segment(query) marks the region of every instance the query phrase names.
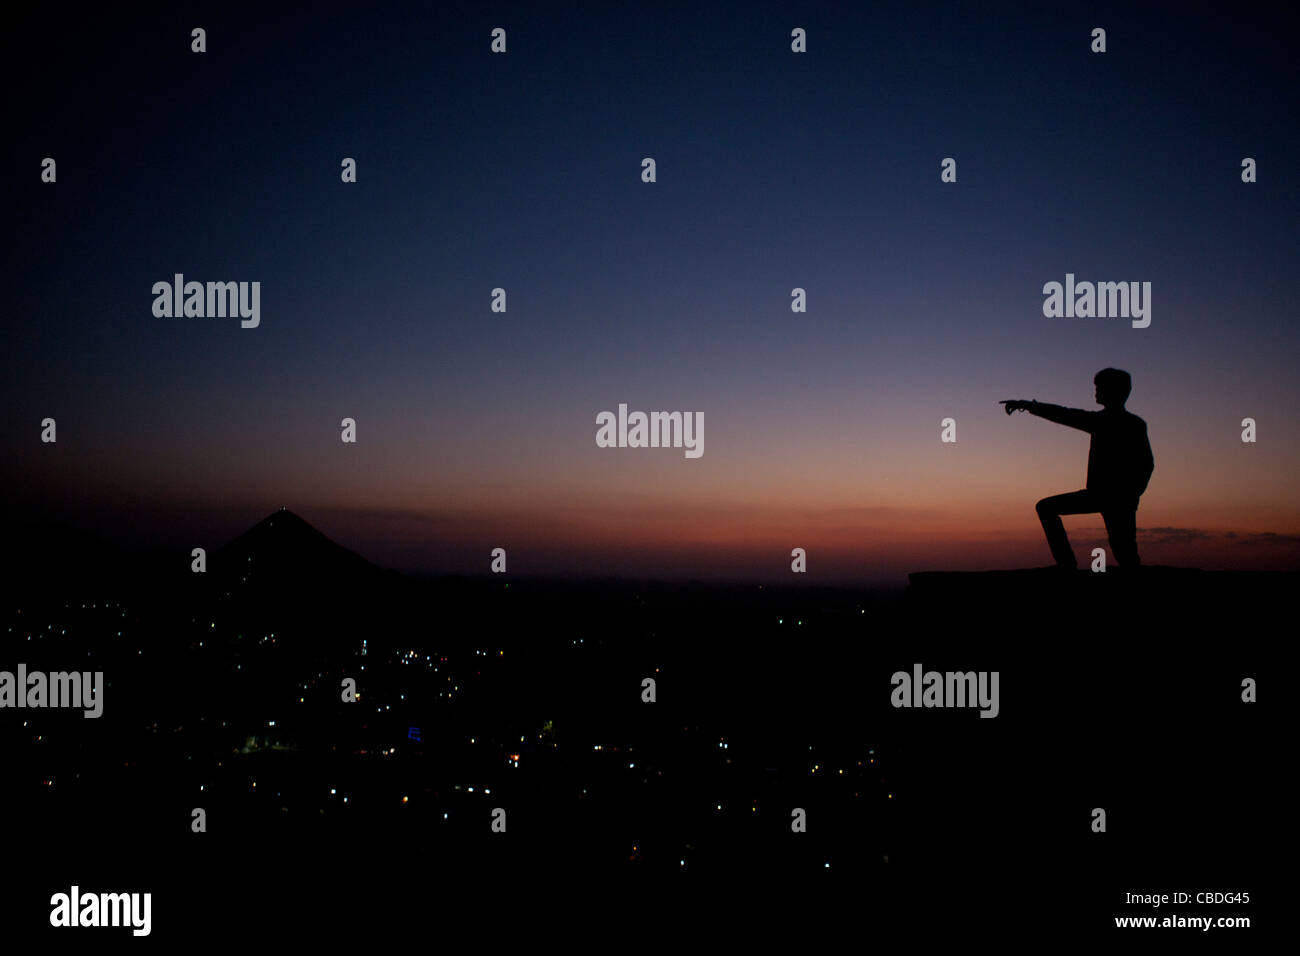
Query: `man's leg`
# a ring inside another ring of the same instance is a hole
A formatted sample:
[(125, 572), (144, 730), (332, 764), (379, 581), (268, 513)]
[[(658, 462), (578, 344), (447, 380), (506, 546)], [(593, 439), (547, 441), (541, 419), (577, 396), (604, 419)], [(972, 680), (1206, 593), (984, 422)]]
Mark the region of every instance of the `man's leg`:
[(1085, 490), (1058, 495), (1042, 499), (1036, 504), (1036, 510), (1045, 533), (1054, 559), (1059, 567), (1070, 569), (1077, 569), (1077, 561), (1072, 551), (1060, 516), (1098, 512), (1098, 507), (1094, 496)]
[(1108, 502), (1101, 512), (1107, 531), (1112, 554), (1119, 567), (1124, 568), (1131, 568), (1140, 566), (1136, 542), (1136, 502), (1128, 503), (1112, 504)]

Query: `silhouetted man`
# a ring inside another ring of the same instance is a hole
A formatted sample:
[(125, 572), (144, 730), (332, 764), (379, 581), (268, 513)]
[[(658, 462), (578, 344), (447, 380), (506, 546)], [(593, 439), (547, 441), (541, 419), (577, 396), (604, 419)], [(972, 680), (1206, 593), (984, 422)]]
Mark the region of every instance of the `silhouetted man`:
[(1145, 421), (1123, 408), (1132, 388), (1128, 372), (1108, 367), (1094, 376), (1095, 398), (1103, 411), (1087, 411), (1034, 401), (1003, 401), (1007, 414), (1021, 410), (1092, 434), (1085, 490), (1044, 498), (1037, 503), (1036, 509), (1058, 567), (1069, 570), (1078, 568), (1060, 516), (1100, 512), (1105, 524), (1114, 560), (1124, 569), (1140, 565), (1136, 543), (1136, 512), (1140, 495), (1146, 490), (1154, 465)]

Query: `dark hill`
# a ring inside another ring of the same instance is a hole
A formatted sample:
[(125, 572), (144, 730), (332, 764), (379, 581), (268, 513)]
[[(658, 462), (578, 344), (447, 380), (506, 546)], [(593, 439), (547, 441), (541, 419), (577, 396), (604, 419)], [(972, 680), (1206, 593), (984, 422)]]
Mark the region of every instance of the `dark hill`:
[(909, 622), (935, 634), (1043, 642), (1068, 635), (1114, 640), (1133, 648), (1169, 640), (1210, 642), (1216, 645), (1271, 640), (1277, 623), (1290, 617), (1290, 605), (1300, 583), (1300, 572), (1207, 570), (1164, 566), (1144, 566), (1133, 572), (1115, 568), (1101, 574), (1082, 569), (1068, 573), (1049, 568), (969, 572), (918, 572), (910, 574), (903, 603)]
[(211, 555), (208, 571), (225, 591), (258, 594), (306, 589), (315, 590), (329, 584), (366, 584), (384, 572), (357, 554), (334, 542), (293, 512), (281, 508)]
[(283, 509), (272, 514), (209, 556), (208, 572), (200, 577), (205, 595), (198, 604), (216, 632), (239, 641), (276, 639), (276, 647), (289, 653), (309, 649), (325, 655), (342, 647), (359, 647), (361, 637), (386, 631), (386, 615), (402, 603), (402, 575), (380, 568), (332, 540), (291, 511)]

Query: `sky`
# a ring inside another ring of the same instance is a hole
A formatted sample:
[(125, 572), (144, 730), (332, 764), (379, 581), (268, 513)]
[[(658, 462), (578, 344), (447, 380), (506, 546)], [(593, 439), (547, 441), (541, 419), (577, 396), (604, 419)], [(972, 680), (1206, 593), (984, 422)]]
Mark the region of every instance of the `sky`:
[[(1131, 372), (1130, 410), (1146, 419), (1157, 466), (1137, 516), (1144, 562), (1219, 568), (1300, 568), (1300, 405), (1294, 287), (1300, 205), (1291, 161), (1300, 151), (1289, 27), (1267, 6), (896, 4), (555, 4), (172, 8), (159, 13), (25, 14), (4, 41), (4, 203), (13, 241), (6, 250), (0, 476), (11, 521), (40, 515), (150, 546), (216, 548), (282, 505), (376, 563), (411, 571), (486, 573), (492, 547), (506, 547), (511, 573), (790, 581), (791, 548), (807, 549), (809, 581), (900, 585), (909, 571), (1048, 565), (1034, 502), (1083, 487), (1089, 436), (996, 405), (1020, 397), (1094, 410), (1092, 376), (1104, 366)], [(261, 282), (260, 326), (245, 330), (235, 318), (154, 316), (152, 286), (180, 272), (189, 280)], [(596, 415), (619, 407), (703, 413), (704, 451), (596, 447)], [(1043, 285), (1076, 280), (1151, 282), (1151, 322), (1043, 316)], [(1077, 555), (1105, 540), (1099, 515), (1066, 518)], [(207, 30), (207, 52), (191, 53), (191, 28)], [(490, 52), (492, 28), (506, 29), (507, 53)], [(1256, 159), (1258, 182), (1241, 182), (1242, 157)], [(357, 160), (357, 183), (340, 181), (342, 158)], [(790, 52), (793, 28), (807, 30), (807, 53)], [(342, 418), (356, 419), (357, 443), (340, 441)], [(56, 419), (57, 443), (40, 442), (43, 418)], [(40, 182), (45, 156), (57, 160), (57, 182)], [(940, 182), (943, 158), (956, 159), (957, 182)], [(956, 419), (956, 442), (940, 442), (942, 419)], [(1106, 29), (1106, 53), (1089, 52), (1096, 26)], [(806, 289), (807, 312), (791, 312), (793, 288)], [(1241, 441), (1244, 417), (1257, 420), (1257, 442)], [(495, 287), (506, 289), (507, 312), (490, 311)], [(656, 182), (641, 181), (642, 158), (655, 158)]]

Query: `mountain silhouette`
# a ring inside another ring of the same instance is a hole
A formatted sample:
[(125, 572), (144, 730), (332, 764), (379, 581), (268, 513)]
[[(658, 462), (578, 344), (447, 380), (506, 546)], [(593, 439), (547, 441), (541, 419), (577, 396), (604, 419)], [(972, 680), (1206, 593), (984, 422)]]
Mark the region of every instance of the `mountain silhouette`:
[(315, 591), (328, 584), (363, 584), (383, 574), (382, 570), (354, 552), (338, 544), (293, 512), (283, 508), (259, 522), (213, 554), (210, 560), (209, 572), (223, 590), (243, 593), (284, 592), (305, 588)]
[(270, 515), (209, 556), (207, 573), (190, 577), (199, 579), (198, 617), (208, 616), (214, 630), (241, 641), (275, 639), (277, 648), (290, 653), (309, 649), (327, 655), (361, 647), (360, 638), (375, 633), (402, 596), (401, 574), (382, 569), (334, 541), (293, 512), (282, 509)]

